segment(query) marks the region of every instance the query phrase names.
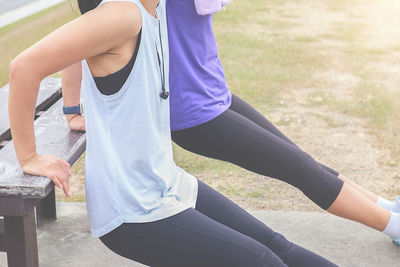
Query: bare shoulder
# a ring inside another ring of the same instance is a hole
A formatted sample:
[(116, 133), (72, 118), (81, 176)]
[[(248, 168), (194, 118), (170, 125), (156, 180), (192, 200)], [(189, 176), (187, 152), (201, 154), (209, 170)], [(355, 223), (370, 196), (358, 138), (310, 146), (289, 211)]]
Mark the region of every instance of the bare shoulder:
[(37, 70), (34, 73), (41, 79), (82, 60), (103, 54), (121, 45), (121, 43), (132, 41), (138, 34), (142, 26), (142, 19), (140, 10), (138, 6), (131, 2), (115, 1), (117, 2), (108, 2), (90, 11), (59, 28), (20, 54), (13, 61), (13, 66), (23, 66), (28, 70)]
[(107, 2), (95, 9), (85, 14), (86, 18), (91, 20), (93, 19), (105, 30), (116, 31), (120, 33), (124, 33), (127, 37), (132, 37), (137, 35), (141, 28), (142, 19), (140, 9), (135, 3), (127, 1), (110, 1), (112, 2)]

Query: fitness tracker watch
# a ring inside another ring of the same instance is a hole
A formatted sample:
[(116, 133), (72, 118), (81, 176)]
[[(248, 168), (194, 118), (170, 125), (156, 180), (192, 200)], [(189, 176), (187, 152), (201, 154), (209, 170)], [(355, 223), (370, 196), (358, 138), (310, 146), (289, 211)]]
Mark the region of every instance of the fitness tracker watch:
[(81, 103), (80, 105), (74, 106), (63, 106), (63, 113), (66, 114), (81, 114), (82, 116), (83, 112), (83, 106)]

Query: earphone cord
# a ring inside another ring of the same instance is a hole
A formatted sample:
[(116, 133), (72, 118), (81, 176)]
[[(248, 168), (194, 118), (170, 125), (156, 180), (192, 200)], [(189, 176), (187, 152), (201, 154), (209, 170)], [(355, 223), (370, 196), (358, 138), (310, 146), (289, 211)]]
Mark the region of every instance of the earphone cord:
[(166, 89), (165, 88), (165, 64), (164, 60), (163, 47), (161, 33), (160, 21), (158, 19), (158, 21), (159, 39), (161, 48), (162, 66), (162, 71), (161, 68), (161, 61), (159, 57), (159, 53), (157, 48), (157, 52), (160, 69), (160, 71), (162, 83), (162, 90), (165, 94)]

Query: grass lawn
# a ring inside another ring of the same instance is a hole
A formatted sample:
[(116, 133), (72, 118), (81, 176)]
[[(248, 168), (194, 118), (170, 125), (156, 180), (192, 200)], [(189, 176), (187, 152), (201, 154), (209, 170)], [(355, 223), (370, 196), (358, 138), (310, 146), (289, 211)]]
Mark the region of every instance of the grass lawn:
[[(388, 156), (378, 162), (377, 169), (385, 169), (386, 173), (374, 173), (370, 176), (386, 175), (400, 164), (400, 155), (398, 151), (400, 131), (400, 91), (398, 87), (400, 81), (398, 64), (400, 57), (400, 14), (391, 7), (395, 0), (385, 0), (368, 3), (360, 0), (314, 1), (264, 0), (234, 0), (226, 10), (214, 16), (214, 30), (219, 45), (220, 57), (225, 69), (227, 81), (232, 92), (241, 96), (281, 128), (284, 132), (312, 154), (334, 163), (337, 168), (356, 173), (347, 162), (338, 160), (336, 147), (344, 147), (328, 134), (336, 131), (353, 136), (358, 133), (346, 132), (349, 125), (354, 125), (356, 130), (361, 132), (373, 142), (373, 147)], [(312, 204), (289, 186), (246, 171), (230, 164), (194, 155), (174, 145), (175, 159), (178, 165), (248, 208), (293, 209), (312, 210)], [(0, 86), (8, 82), (8, 62), (24, 49), (48, 33), (77, 16), (69, 4), (65, 3), (0, 30), (0, 53), (3, 57), (0, 63)], [(73, 196), (71, 200), (84, 201), (83, 178), (83, 161), (81, 160), (74, 166), (71, 180)], [(303, 137), (311, 137), (326, 145), (327, 157), (319, 147), (315, 148)], [(304, 129), (323, 129), (327, 134), (313, 136), (311, 132), (303, 133)], [(353, 166), (362, 161), (363, 154), (353, 159)], [(382, 190), (383, 194), (390, 197), (395, 192)], [(346, 146), (354, 151), (350, 140)], [(62, 195), (58, 193), (58, 199), (63, 200)]]
[(71, 20), (77, 16), (76, 10), (74, 10), (69, 2), (65, 2), (49, 9), (41, 12), (15, 23), (0, 29), (0, 53), (1, 57), (0, 66), (0, 87), (8, 83), (9, 63), (13, 58), (48, 34), (67, 22)]

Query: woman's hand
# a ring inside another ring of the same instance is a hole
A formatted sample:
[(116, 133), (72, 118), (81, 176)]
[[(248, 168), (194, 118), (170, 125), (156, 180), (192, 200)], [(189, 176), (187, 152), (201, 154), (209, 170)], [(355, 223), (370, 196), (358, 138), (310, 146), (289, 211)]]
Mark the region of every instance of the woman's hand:
[(67, 115), (67, 119), (68, 125), (71, 130), (78, 131), (85, 131), (85, 121), (84, 116), (80, 115)]
[(46, 155), (36, 154), (32, 158), (22, 165), (22, 170), (26, 173), (34, 175), (43, 176), (50, 178), (58, 188), (62, 189), (67, 197), (70, 197), (71, 195), (69, 188), (69, 177), (71, 174), (70, 167), (69, 163), (53, 155)]

